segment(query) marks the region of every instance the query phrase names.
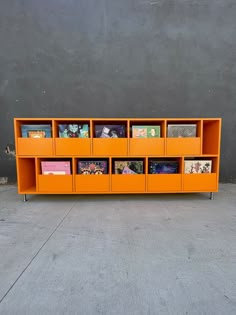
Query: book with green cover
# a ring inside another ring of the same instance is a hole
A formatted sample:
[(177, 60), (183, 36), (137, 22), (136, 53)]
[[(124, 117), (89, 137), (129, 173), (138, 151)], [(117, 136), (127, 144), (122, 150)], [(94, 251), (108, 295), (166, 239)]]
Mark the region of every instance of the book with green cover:
[(154, 126), (148, 125), (150, 126), (132, 126), (132, 137), (135, 138), (160, 138), (160, 126)]

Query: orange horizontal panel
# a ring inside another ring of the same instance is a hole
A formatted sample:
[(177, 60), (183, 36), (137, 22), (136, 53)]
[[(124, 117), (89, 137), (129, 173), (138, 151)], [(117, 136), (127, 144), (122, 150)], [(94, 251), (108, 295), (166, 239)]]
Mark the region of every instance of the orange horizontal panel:
[(109, 192), (109, 175), (103, 175), (105, 174), (101, 175), (76, 175), (76, 191), (79, 192), (83, 193), (84, 192), (88, 193), (103, 192)]
[(66, 156), (70, 155), (74, 155), (87, 156), (91, 154), (91, 139), (83, 138), (56, 138), (55, 141), (55, 149), (56, 155), (66, 155)]
[(31, 138), (19, 138), (18, 137), (17, 142), (18, 155), (25, 155), (36, 156), (41, 155), (39, 156), (45, 155), (49, 155), (47, 156), (53, 155), (53, 142), (52, 138), (37, 138), (39, 139)]
[(38, 178), (38, 188), (39, 192), (50, 192), (54, 193), (59, 192), (72, 192), (73, 188), (71, 187), (73, 187), (72, 182), (73, 184), (72, 175), (39, 175)]
[(206, 192), (216, 191), (217, 189), (217, 175), (216, 173), (213, 173), (209, 174), (183, 174), (183, 190), (186, 191), (208, 191)]
[(201, 153), (201, 141), (200, 137), (195, 137), (197, 138), (166, 138), (166, 154), (169, 155), (200, 155)]
[(123, 175), (125, 174), (121, 175), (112, 175), (112, 191), (115, 192), (145, 192), (145, 175), (143, 174), (132, 174), (134, 175), (128, 174)]
[(112, 156), (122, 156), (127, 155), (127, 151), (128, 142), (127, 138), (94, 138), (93, 141), (93, 155), (102, 156), (107, 156), (111, 155)]
[(177, 192), (182, 190), (182, 175), (180, 174), (151, 174), (147, 175), (147, 186), (148, 192), (169, 192), (173, 191)]
[(132, 138), (129, 140), (130, 146), (130, 155), (150, 155), (156, 156), (154, 155), (164, 155), (165, 149), (164, 138), (144, 138), (138, 139)]

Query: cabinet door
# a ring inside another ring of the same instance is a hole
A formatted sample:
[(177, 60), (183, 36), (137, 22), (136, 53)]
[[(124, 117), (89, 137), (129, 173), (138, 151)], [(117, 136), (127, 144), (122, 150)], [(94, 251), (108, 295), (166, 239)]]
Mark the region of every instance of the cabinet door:
[(200, 155), (201, 153), (201, 138), (199, 137), (195, 137), (197, 138), (166, 138), (166, 154), (169, 155)]
[(150, 174), (149, 173), (147, 181), (148, 179), (147, 187), (148, 185), (148, 192), (174, 192), (181, 191), (182, 189), (182, 175), (180, 174)]
[(41, 155), (41, 156), (45, 155), (51, 156), (53, 153), (53, 142), (52, 138), (46, 138), (40, 139), (42, 138), (37, 139), (29, 138), (18, 138), (17, 142), (18, 146), (17, 147), (18, 151), (18, 155), (22, 155), (37, 156)]
[(206, 191), (207, 192), (213, 192), (218, 190), (217, 185), (218, 187), (217, 181), (217, 177), (216, 173), (213, 173), (209, 174), (184, 174), (183, 177), (183, 187), (184, 191), (190, 191), (194, 192), (195, 191), (202, 192)]
[(115, 192), (119, 192), (123, 193), (128, 192), (145, 192), (145, 175), (141, 174), (138, 174), (134, 175), (112, 175), (112, 191)]

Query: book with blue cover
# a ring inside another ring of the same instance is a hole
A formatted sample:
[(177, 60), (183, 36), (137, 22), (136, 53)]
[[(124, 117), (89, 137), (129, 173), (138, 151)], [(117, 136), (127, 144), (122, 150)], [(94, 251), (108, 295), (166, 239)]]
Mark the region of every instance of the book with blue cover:
[(51, 138), (52, 136), (51, 125), (47, 124), (38, 124), (30, 125), (24, 124), (26, 125), (21, 125), (21, 136), (24, 138)]

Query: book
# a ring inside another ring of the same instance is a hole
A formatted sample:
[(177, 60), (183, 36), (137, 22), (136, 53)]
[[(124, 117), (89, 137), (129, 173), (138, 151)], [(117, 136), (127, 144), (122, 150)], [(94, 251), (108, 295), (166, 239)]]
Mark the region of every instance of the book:
[(46, 175), (50, 174), (59, 175), (63, 175), (61, 174), (67, 175), (71, 174), (71, 170), (70, 161), (41, 161), (41, 166), (42, 174)]
[(177, 138), (182, 137), (196, 137), (197, 127), (197, 125), (195, 124), (168, 124), (168, 137), (173, 137)]
[(185, 166), (184, 171), (187, 174), (192, 174), (207, 173), (211, 173), (212, 167), (212, 160), (185, 160), (184, 163)]
[(124, 161), (117, 160), (115, 161), (114, 162), (114, 173), (117, 174), (143, 174), (144, 169), (143, 168), (143, 161), (138, 161), (134, 160)]
[(107, 174), (108, 170), (107, 165), (107, 161), (105, 160), (95, 160), (97, 161), (91, 160), (82, 160), (78, 161), (78, 172), (79, 174), (90, 175), (94, 175)]
[(99, 125), (95, 125), (95, 137), (98, 138), (124, 138), (126, 137), (125, 133), (126, 129), (125, 125), (103, 125), (97, 124)]
[(24, 138), (51, 138), (52, 136), (51, 129), (51, 125), (45, 124), (36, 124), (32, 125), (24, 124), (25, 125), (21, 125), (21, 136)]
[(132, 126), (132, 137), (135, 138), (159, 138), (160, 136), (160, 126)]
[(89, 136), (89, 125), (87, 124), (60, 124), (58, 125), (59, 137), (62, 138), (88, 138)]
[(149, 163), (149, 174), (174, 174), (178, 173), (179, 164), (178, 161), (172, 161), (154, 160), (150, 160)]

